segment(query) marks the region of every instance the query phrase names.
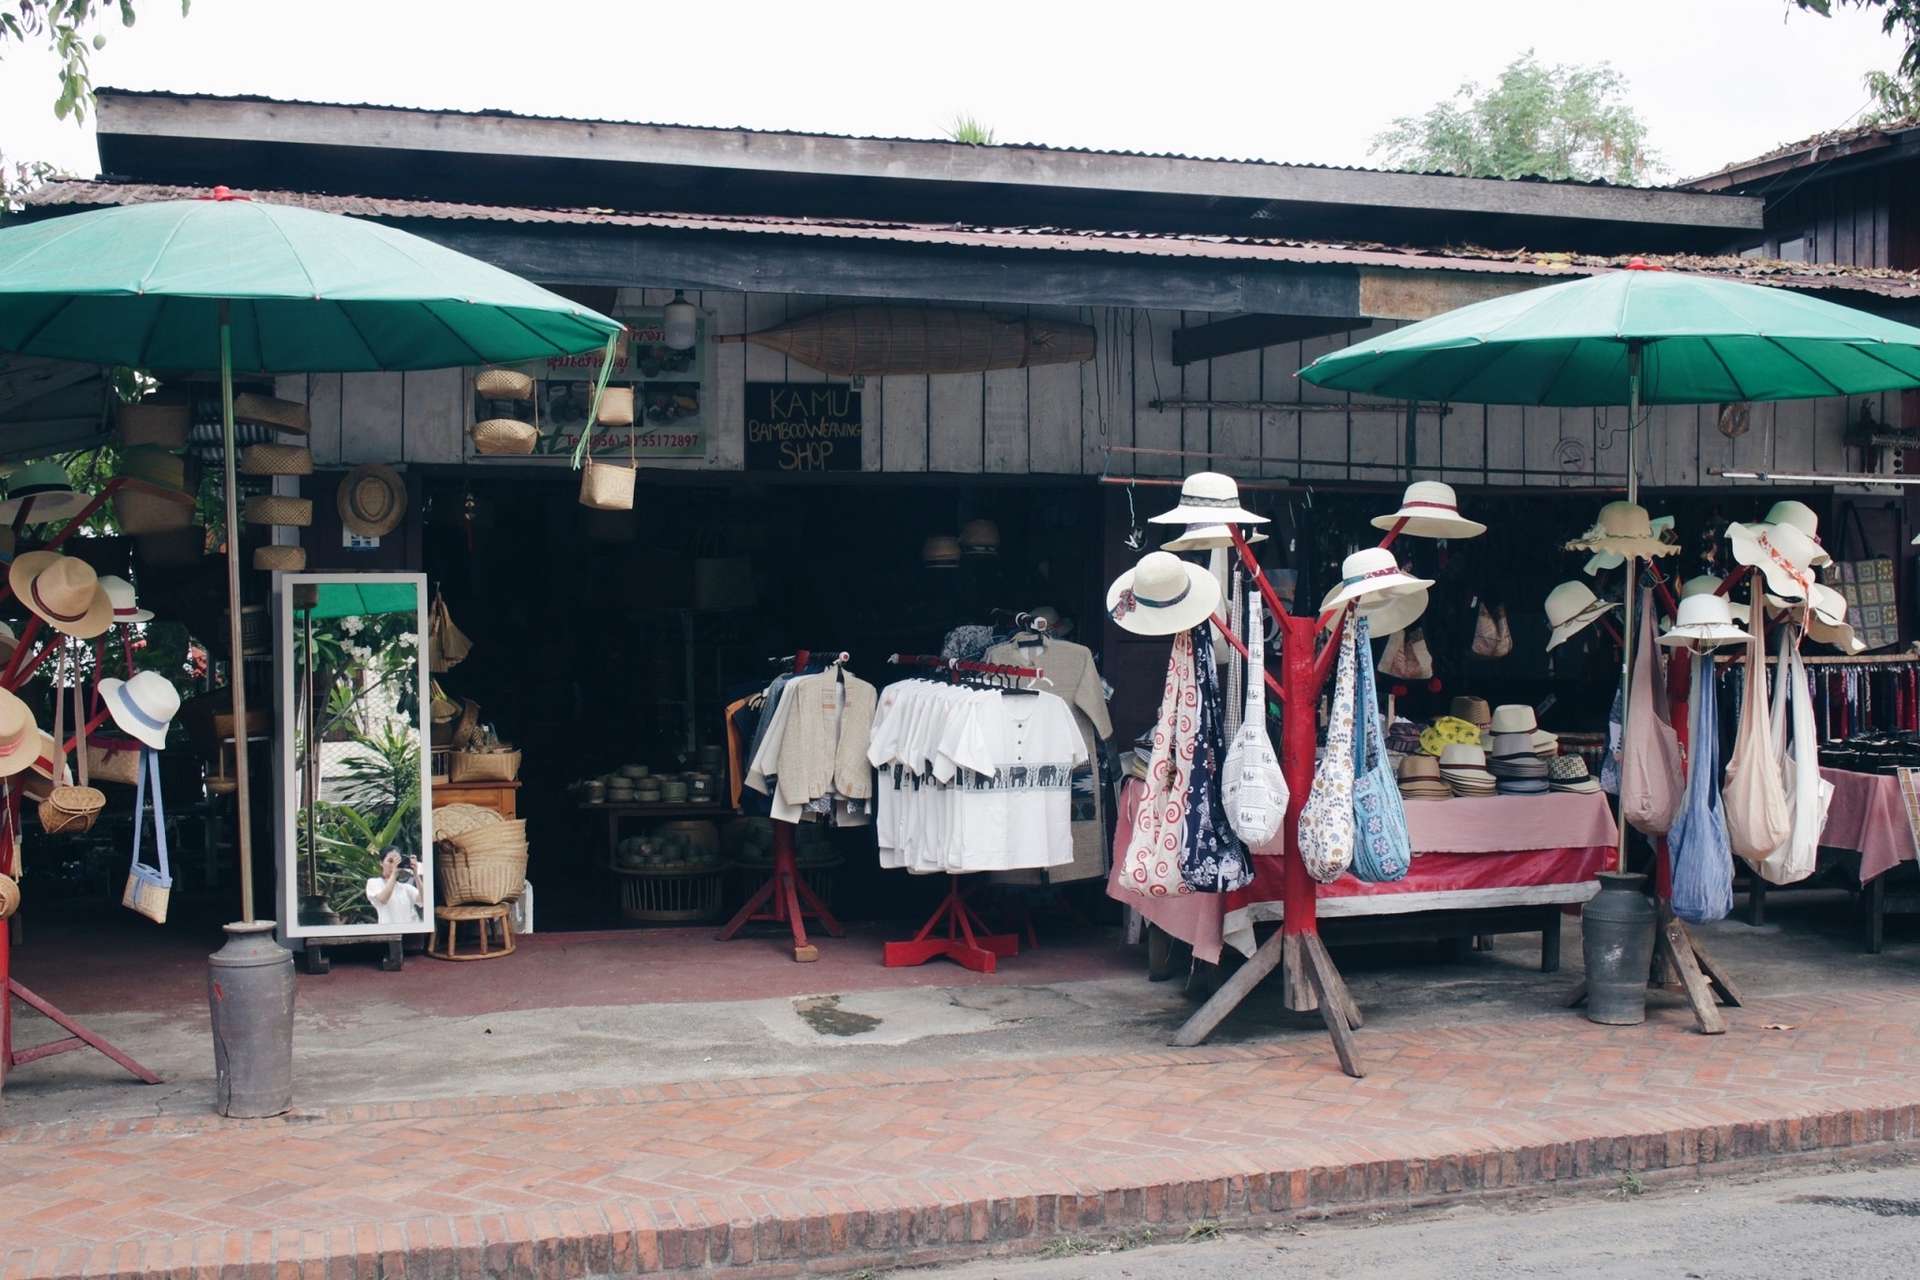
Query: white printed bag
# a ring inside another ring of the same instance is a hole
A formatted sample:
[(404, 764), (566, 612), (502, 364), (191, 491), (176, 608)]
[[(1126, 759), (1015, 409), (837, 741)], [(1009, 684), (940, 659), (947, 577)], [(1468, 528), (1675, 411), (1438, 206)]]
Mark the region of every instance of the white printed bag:
[(1340, 653), (1325, 751), (1319, 761), (1299, 820), (1298, 845), (1303, 865), (1312, 878), (1321, 883), (1330, 883), (1348, 870), (1352, 863), (1354, 840), (1354, 783), (1355, 629), (1350, 619), (1340, 629)]
[(1277, 837), (1283, 825), (1290, 794), (1267, 728), (1264, 677), (1264, 627), (1258, 595), (1249, 600), (1247, 627), (1246, 697), (1242, 721), (1226, 752), (1221, 793), (1229, 824), (1234, 832), (1255, 852)]

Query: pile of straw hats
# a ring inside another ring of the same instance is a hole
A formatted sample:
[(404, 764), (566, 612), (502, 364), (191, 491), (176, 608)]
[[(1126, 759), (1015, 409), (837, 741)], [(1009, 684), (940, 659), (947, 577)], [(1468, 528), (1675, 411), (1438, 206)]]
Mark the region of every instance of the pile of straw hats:
[(1445, 746), (1439, 757), (1438, 765), (1441, 776), (1457, 798), (1490, 796), (1496, 794), (1496, 780), (1488, 768), (1485, 751), (1480, 746), (1456, 743)]
[(1548, 765), (1538, 752), (1535, 739), (1538, 727), (1533, 708), (1520, 704), (1507, 704), (1496, 708), (1493, 714), (1488, 770), (1495, 777), (1499, 794), (1540, 794), (1547, 790)]
[(1438, 758), (1424, 754), (1411, 754), (1402, 759), (1398, 771), (1398, 784), (1401, 797), (1406, 800), (1442, 800), (1452, 798), (1453, 791), (1442, 775)]

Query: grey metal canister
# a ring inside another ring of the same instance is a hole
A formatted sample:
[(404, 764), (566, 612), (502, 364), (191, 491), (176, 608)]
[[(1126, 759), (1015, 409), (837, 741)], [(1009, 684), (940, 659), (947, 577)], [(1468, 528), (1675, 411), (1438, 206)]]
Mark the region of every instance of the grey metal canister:
[(208, 993), (215, 1053), (216, 1082), (215, 1111), (233, 1118), (262, 1118), (285, 1113), (292, 1103), (292, 1046), (296, 980), (293, 955), (274, 940), (275, 921), (226, 924), (227, 941), (221, 950), (210, 956)]
[(1582, 910), (1583, 954), (1587, 979), (1586, 1015), (1593, 1022), (1612, 1025), (1634, 1025), (1645, 1021), (1648, 983), (1655, 941), (1656, 917), (1654, 908), (1644, 891), (1645, 875), (1601, 871), (1601, 890)]

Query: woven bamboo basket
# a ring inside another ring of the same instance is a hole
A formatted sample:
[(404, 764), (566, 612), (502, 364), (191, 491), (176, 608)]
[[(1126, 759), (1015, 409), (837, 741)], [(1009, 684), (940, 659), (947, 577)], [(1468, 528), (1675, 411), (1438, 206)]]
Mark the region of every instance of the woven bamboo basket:
[(452, 839), (480, 829), (501, 824), (503, 819), (497, 811), (484, 806), (457, 803), (439, 807), (433, 810), (432, 819), (436, 841)]
[(151, 445), (170, 450), (182, 449), (187, 445), (191, 419), (190, 408), (186, 403), (146, 402), (118, 404), (115, 411), (115, 436), (123, 446)]
[(713, 864), (671, 864), (636, 869), (613, 868), (620, 883), (622, 917), (635, 922), (659, 924), (715, 921), (721, 914), (724, 870)]
[(128, 535), (145, 535), (166, 533), (192, 527), (196, 504), (191, 494), (163, 492), (130, 486), (115, 491), (112, 500), (116, 521), (121, 532)]
[(858, 306), (826, 309), (756, 333), (718, 336), (718, 342), (748, 342), (781, 352), (827, 374), (838, 376), (901, 374), (966, 373), (1092, 360), (1096, 338), (1091, 326), (1042, 318), (1010, 318), (984, 311), (936, 307)]
[(186, 567), (198, 563), (206, 552), (206, 531), (196, 526), (189, 526), (160, 533), (135, 536), (135, 545), (140, 563), (145, 566), (158, 568)]
[(519, 371), (489, 367), (475, 376), (475, 393), (483, 398), (499, 400), (525, 401), (533, 399), (535, 387), (533, 378)]
[(271, 443), (248, 445), (242, 451), (238, 463), (240, 473), (252, 476), (303, 476), (312, 474), (314, 467), (312, 451), (303, 446)]
[(105, 794), (91, 786), (62, 786), (53, 787), (47, 798), (38, 803), (38, 815), (42, 828), (48, 834), (81, 833), (91, 829), (106, 803)]
[(589, 457), (582, 468), (579, 499), (582, 505), (595, 510), (624, 511), (633, 509), (637, 471), (635, 467), (597, 462)]
[(635, 398), (633, 389), (629, 387), (609, 387), (603, 390), (596, 417), (597, 425), (614, 427), (628, 427), (634, 423)]
[(439, 906), (493, 905), (517, 899), (525, 883), (529, 852), (523, 841), (517, 849), (469, 849), (458, 839), (437, 841), (435, 861)]
[(284, 400), (258, 393), (243, 392), (234, 395), (234, 415), (237, 422), (266, 426), (305, 435), (310, 431), (310, 419), (307, 405), (301, 402)]
[(305, 570), (307, 561), (306, 550), (300, 546), (277, 545), (263, 545), (254, 550), (252, 560), (253, 568), (260, 571), (300, 572)]
[(140, 761), (139, 744), (131, 740), (111, 739), (89, 739), (86, 745), (88, 775), (92, 781), (105, 781), (131, 786), (136, 785), (139, 779)]
[(476, 451), (483, 455), (527, 455), (532, 453), (538, 441), (539, 431), (533, 424), (510, 418), (485, 419), (475, 423), (470, 432)]
[(309, 528), (313, 518), (313, 499), (275, 494), (249, 496), (245, 501), (243, 518), (248, 524)]
[(15, 913), (20, 905), (21, 895), (17, 883), (8, 875), (0, 874), (0, 923), (4, 921)]
[(511, 781), (516, 779), (522, 762), (522, 753), (518, 751), (486, 752), (455, 751), (452, 756), (450, 770), (450, 781), (455, 783), (478, 781)]

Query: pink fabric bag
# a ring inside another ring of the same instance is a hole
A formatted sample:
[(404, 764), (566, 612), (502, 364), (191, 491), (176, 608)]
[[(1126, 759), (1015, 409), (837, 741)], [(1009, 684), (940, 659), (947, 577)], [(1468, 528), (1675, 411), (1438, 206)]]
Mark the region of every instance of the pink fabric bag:
[(1642, 592), (1638, 648), (1629, 691), (1621, 767), (1620, 810), (1625, 821), (1649, 836), (1664, 836), (1668, 831), (1684, 797), (1682, 758), (1676, 733), (1670, 723), (1664, 683), (1653, 635), (1654, 617), (1651, 592)]
[(1750, 577), (1753, 594), (1746, 661), (1746, 686), (1733, 753), (1726, 770), (1723, 791), (1723, 808), (1733, 851), (1757, 866), (1762, 865), (1792, 834), (1792, 819), (1783, 778), (1781, 747), (1775, 742), (1768, 698), (1763, 630), (1765, 607), (1760, 575)]
[(1179, 896), (1193, 892), (1182, 878), (1180, 867), (1188, 805), (1189, 781), (1197, 743), (1199, 692), (1191, 632), (1181, 632), (1174, 637), (1162, 702), (1155, 726), (1146, 782), (1147, 790), (1139, 805), (1136, 820), (1122, 856), (1120, 883), (1129, 891), (1147, 897)]

